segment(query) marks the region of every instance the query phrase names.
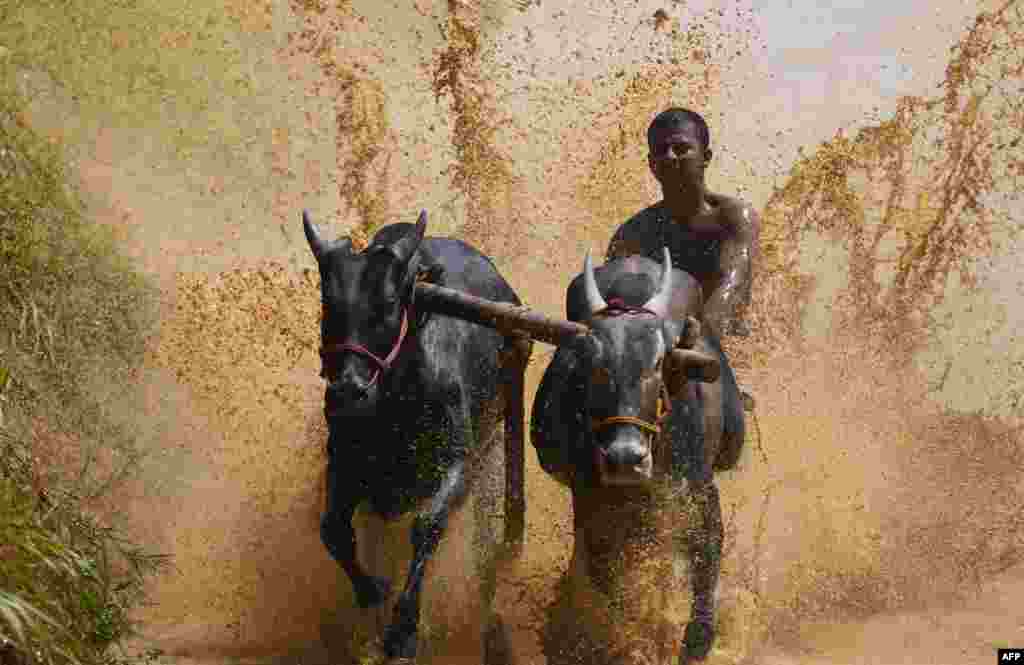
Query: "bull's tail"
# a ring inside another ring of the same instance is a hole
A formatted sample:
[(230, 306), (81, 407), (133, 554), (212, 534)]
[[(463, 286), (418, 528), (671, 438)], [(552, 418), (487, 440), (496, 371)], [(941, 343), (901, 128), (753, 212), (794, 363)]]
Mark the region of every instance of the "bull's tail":
[(504, 416), (505, 474), (505, 548), (512, 557), (518, 557), (523, 550), (525, 528), (525, 375), (533, 345), (532, 340), (524, 337), (506, 337), (505, 357), (503, 363)]

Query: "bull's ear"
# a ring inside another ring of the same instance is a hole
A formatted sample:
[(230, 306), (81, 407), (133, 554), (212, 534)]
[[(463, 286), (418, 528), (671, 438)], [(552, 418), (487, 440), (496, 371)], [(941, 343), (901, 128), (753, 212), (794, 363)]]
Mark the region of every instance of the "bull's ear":
[(421, 210), (416, 224), (413, 231), (395, 242), (392, 247), (395, 255), (401, 262), (408, 262), (419, 247), (423, 240), (425, 233), (427, 222), (427, 214), (426, 210)]

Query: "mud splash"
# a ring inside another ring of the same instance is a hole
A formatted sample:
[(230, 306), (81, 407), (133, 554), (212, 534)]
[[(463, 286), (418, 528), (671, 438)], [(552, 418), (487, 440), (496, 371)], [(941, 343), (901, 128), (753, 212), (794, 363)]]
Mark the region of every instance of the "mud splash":
[[(335, 36), (360, 20), (347, 1), (333, 7), (328, 3), (307, 0), (291, 2), (292, 11), (303, 19), (304, 29), (288, 36), (290, 45), (286, 52), (290, 56), (303, 55), (311, 58), (321, 72), (321, 79), (315, 83), (311, 94), (334, 99), (335, 144), (337, 159), (333, 175), (341, 201), (356, 215), (357, 220), (351, 232), (356, 248), (364, 246), (374, 231), (386, 222), (391, 188), (391, 158), (395, 151), (395, 137), (388, 120), (387, 98), (381, 83), (368, 74), (368, 66), (341, 55), (335, 43)], [(307, 112), (307, 121), (313, 121)]]
[[(1014, 422), (948, 411), (929, 398), (929, 378), (914, 364), (919, 353), (938, 342), (938, 314), (947, 297), (971, 298), (976, 275), (998, 246), (1016, 236), (1011, 207), (1019, 200), (1018, 159), (1008, 146), (1019, 139), (1020, 100), (1000, 88), (1021, 66), (1018, 3), (1007, 3), (993, 13), (981, 14), (953, 51), (940, 98), (903, 98), (891, 120), (859, 130), (852, 139), (841, 134), (798, 162), (785, 185), (776, 191), (766, 206), (765, 283), (753, 307), (759, 345), (731, 345), (752, 361), (749, 381), (767, 400), (761, 412), (787, 414), (784, 419), (764, 418), (772, 480), (748, 477), (748, 488), (761, 482), (773, 491), (767, 522), (800, 515), (792, 531), (802, 546), (778, 584), (758, 588), (771, 638), (779, 644), (798, 645), (815, 621), (836, 621), (897, 608), (916, 607), (935, 596), (962, 597), (987, 577), (1021, 561), (1019, 512), (1024, 493), (1002, 490), (992, 505), (981, 499), (994, 485), (1006, 487), (1008, 469), (1018, 466), (1024, 443)], [(795, 342), (808, 302), (805, 289), (813, 281), (797, 267), (815, 234), (838, 246), (849, 271), (830, 307), (829, 332), (820, 342), (805, 339), (796, 347), (811, 360), (787, 360), (781, 350)], [(763, 326), (782, 308), (794, 313), (790, 328)], [(771, 432), (775, 424), (802, 422), (803, 432)], [(761, 568), (778, 569), (780, 552), (769, 549)], [(779, 404), (780, 395), (800, 389), (800, 403)], [(803, 482), (781, 474), (787, 469), (809, 473)], [(805, 461), (780, 459), (780, 445)], [(791, 493), (801, 484), (813, 493), (799, 499)], [(853, 494), (842, 508), (842, 484)], [(831, 412), (823, 422), (811, 406)], [(787, 385), (784, 377), (799, 377), (799, 386)], [(781, 533), (761, 543), (780, 543)], [(817, 426), (825, 437), (808, 436)]]
[(446, 22), (439, 28), (448, 46), (438, 57), (433, 73), (432, 89), (437, 100), (446, 95), (450, 98), (450, 114), (452, 118), (452, 141), (457, 157), (451, 176), (453, 186), (465, 195), (465, 219), (459, 234), (489, 255), (508, 252), (509, 229), (515, 227), (513, 196), (515, 184), (509, 158), (499, 147), (496, 136), (501, 120), (494, 100), (493, 85), (486, 74), (483, 63), (481, 22), (486, 18), (484, 3), (468, 3), (457, 0), (448, 0)]
[[(964, 287), (974, 288), (976, 262), (1000, 250), (999, 241), (1011, 240), (1018, 231), (1003, 195), (1019, 199), (1021, 159), (1015, 148), (1019, 144), (1024, 107), (1012, 83), (1024, 69), (1020, 51), (1024, 42), (1018, 30), (1020, 18), (1011, 12), (1018, 4), (1010, 1), (994, 12), (981, 14), (966, 36), (954, 47), (940, 97), (928, 99), (909, 97), (901, 99), (892, 120), (859, 130), (853, 139), (840, 135), (794, 165), (791, 178), (767, 203), (768, 218), (777, 217), (791, 233), (791, 247), (798, 247), (802, 233), (812, 230), (848, 243), (853, 269), (842, 311), (900, 328), (940, 305), (953, 271)], [(933, 320), (920, 320), (916, 326), (926, 328)], [(908, 354), (919, 347), (912, 345), (899, 351)]]
[[(315, 637), (321, 613), (332, 593), (340, 593), (333, 583), (333, 562), (319, 552), (318, 532), (324, 432), (315, 417), (315, 367), (310, 358), (316, 339), (318, 281), (312, 272), (296, 275), (277, 263), (249, 269), (237, 269), (214, 277), (179, 275), (175, 308), (165, 317), (164, 331), (153, 353), (153, 366), (169, 370), (188, 393), (196, 415), (206, 426), (194, 433), (180, 432), (180, 447), (199, 436), (204, 448), (191, 450), (190, 466), (183, 470), (193, 489), (186, 495), (177, 497), (170, 530), (177, 574), (162, 581), (157, 593), (163, 599), (152, 622), (192, 632), (173, 636), (180, 648), (238, 649), (236, 645), (258, 644), (273, 649)], [(286, 542), (292, 557), (301, 556), (309, 563), (283, 579), (277, 574)], [(274, 599), (303, 590), (285, 605)]]
[[(655, 18), (655, 35), (650, 40), (666, 53), (655, 56), (660, 62), (647, 64), (631, 75), (609, 109), (599, 114), (595, 121), (605, 126), (611, 125), (611, 134), (602, 146), (596, 161), (581, 184), (577, 195), (598, 220), (624, 220), (651, 203), (659, 195), (652, 189), (650, 174), (643, 166), (646, 160), (646, 130), (651, 118), (668, 106), (699, 108), (704, 116), (714, 117), (725, 48), (713, 38), (712, 30), (699, 20), (682, 31), (662, 10)], [(607, 229), (600, 227), (603, 243), (607, 246)], [(622, 70), (616, 76), (626, 76), (626, 71)]]

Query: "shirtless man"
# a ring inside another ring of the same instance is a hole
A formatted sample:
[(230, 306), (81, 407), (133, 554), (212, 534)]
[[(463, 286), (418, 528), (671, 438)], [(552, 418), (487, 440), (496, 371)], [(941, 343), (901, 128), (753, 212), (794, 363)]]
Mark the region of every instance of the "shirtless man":
[(709, 329), (711, 343), (719, 352), (722, 365), (725, 429), (722, 450), (714, 470), (731, 470), (739, 459), (745, 437), (744, 402), (751, 408), (753, 400), (740, 391), (719, 341), (724, 333), (747, 337), (749, 331), (743, 319), (750, 301), (751, 287), (760, 233), (760, 217), (751, 205), (738, 199), (708, 191), (705, 184), (705, 169), (712, 156), (709, 131), (705, 119), (689, 109), (670, 108), (654, 118), (647, 131), (649, 168), (662, 187), (663, 199), (639, 212), (617, 229), (609, 245), (607, 260), (640, 253), (660, 263), (664, 245), (669, 247), (673, 266), (689, 272), (701, 283), (705, 299), (703, 325)]

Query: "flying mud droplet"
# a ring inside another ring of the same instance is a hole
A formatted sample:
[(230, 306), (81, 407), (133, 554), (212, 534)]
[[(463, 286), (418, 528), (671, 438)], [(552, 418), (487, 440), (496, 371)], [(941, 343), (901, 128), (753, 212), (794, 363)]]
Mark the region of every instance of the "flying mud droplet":
[(1011, 22), (1020, 22), (1006, 9), (990, 15), (983, 14), (955, 49), (947, 70), (942, 95), (932, 99), (902, 97), (892, 119), (862, 129), (850, 138), (841, 133), (795, 164), (786, 183), (770, 198), (765, 211), (767, 235), (790, 237), (789, 252), (796, 252), (805, 229), (833, 235), (849, 245), (850, 279), (837, 310), (836, 329), (852, 329), (879, 340), (893, 358), (908, 358), (927, 343), (936, 326), (930, 312), (944, 302), (949, 281), (954, 272), (964, 287), (975, 287), (975, 260), (991, 255), (999, 241), (1017, 233), (1007, 207), (988, 203), (995, 198), (1021, 191), (1013, 155), (995, 147), (1020, 137), (1024, 108), (1019, 101), (998, 93), (1002, 81), (1020, 71), (1024, 62)]
[[(335, 565), (321, 554), (317, 527), (321, 505), (321, 474), (324, 461), (322, 432), (310, 431), (305, 422), (319, 417), (320, 382), (299, 377), (317, 377), (319, 288), (282, 265), (272, 263), (253, 269), (235, 269), (213, 277), (179, 274), (175, 310), (165, 318), (160, 341), (153, 352), (155, 366), (168, 369), (191, 393), (194, 407), (207, 423), (204, 449), (193, 451), (204, 459), (203, 469), (216, 470), (217, 482), (200, 481), (187, 498), (176, 520), (186, 521), (173, 545), (176, 565), (191, 585), (209, 590), (192, 598), (202, 606), (180, 605), (157, 611), (165, 621), (213, 627), (232, 622), (239, 628), (230, 635), (210, 636), (210, 641), (247, 641), (309, 639), (318, 623), (320, 608), (331, 604), (322, 590)], [(316, 563), (300, 575), (278, 554), (283, 547)], [(307, 602), (276, 603), (274, 595), (294, 593), (305, 587)], [(181, 580), (170, 579), (166, 584), (182, 584)]]
[(665, 10), (660, 8), (653, 14), (654, 28), (657, 31), (664, 31), (669, 29), (671, 24), (671, 20)]
[(387, 222), (391, 185), (391, 158), (396, 148), (397, 138), (388, 121), (388, 97), (383, 85), (369, 74), (360, 62), (351, 62), (335, 48), (332, 36), (346, 27), (355, 17), (349, 2), (343, 2), (334, 7), (311, 0), (293, 3), (293, 8), (303, 19), (306, 27), (292, 43), (292, 50), (314, 57), (323, 77), (317, 86), (317, 94), (327, 92), (334, 101), (336, 160), (337, 189), (341, 200), (356, 216), (356, 221), (347, 231), (356, 250), (364, 248), (373, 232)]
[[(1005, 82), (1021, 79), (1021, 25), (1008, 11), (979, 21), (953, 58), (944, 97), (905, 101), (895, 117), (805, 151), (765, 209), (760, 266), (751, 309), (752, 337), (724, 343), (758, 401), (748, 425), (748, 449), (763, 441), (769, 464), (755, 451), (721, 485), (726, 525), (720, 640), (708, 663), (737, 662), (748, 652), (791, 638), (786, 629), (823, 617), (862, 616), (907, 602), (937, 585), (955, 589), (1023, 559), (1019, 543), (1023, 497), (1013, 491), (1022, 448), (1019, 434), (981, 417), (949, 416), (928, 403), (922, 378), (907, 368), (908, 353), (927, 340), (929, 317), (952, 271), (991, 250), (1006, 221), (985, 205), (994, 193), (1016, 192), (1024, 165), (1019, 154), (1022, 97), (1005, 94)], [(164, 619), (225, 625), (254, 645), (262, 632), (281, 644), (313, 639), (322, 608), (348, 607), (348, 587), (317, 539), (315, 523), (322, 500), (322, 430), (315, 427), (321, 384), (316, 382), (317, 271), (265, 267), (212, 277), (180, 276), (178, 309), (165, 321), (158, 359), (194, 395), (195, 409), (208, 421), (199, 476), (219, 492), (189, 489), (173, 531), (182, 575), (162, 585)], [(467, 225), (453, 235), (479, 243), (500, 263), (521, 254), (540, 255), (546, 269), (509, 274), (530, 304), (553, 314), (561, 310), (567, 277), (577, 271), (583, 242), (604, 249), (613, 226), (657, 198), (646, 166), (644, 131), (653, 115), (670, 104), (689, 105), (706, 114), (715, 136), (716, 116), (744, 98), (724, 98), (722, 69), (735, 50), (697, 18), (682, 30), (656, 27), (645, 10), (637, 33), (654, 46), (651, 56), (627, 62), (602, 53), (599, 75), (559, 72), (559, 84), (518, 74), (512, 81), (529, 89), (529, 106), (513, 113), (538, 156), (535, 182), (520, 184), (499, 140), (505, 127), (495, 113), (487, 78), (503, 93), (471, 3), (451, 3), (438, 62), (421, 83), (425, 101), (432, 93), (450, 101), (453, 136), (430, 145), (453, 148), (453, 180), (464, 202)], [(322, 95), (337, 98), (338, 130), (339, 193), (356, 218), (352, 234), (369, 233), (387, 217), (388, 185), (401, 189), (386, 166), (397, 145), (387, 119), (389, 82), (365, 61), (323, 65)], [(528, 533), (526, 559), (503, 574), (500, 606), (516, 629), (513, 650), (522, 662), (544, 662), (537, 636), (573, 548), (572, 507), (528, 453)], [(849, 330), (845, 345), (809, 346), (800, 326), (815, 284), (801, 266), (809, 229), (850, 247), (850, 272), (832, 326)], [(323, 1), (295, 5), (306, 30), (292, 41), (316, 58), (332, 56), (337, 33), (368, 28)], [(632, 604), (633, 617), (659, 617), (629, 627), (621, 661), (676, 640), (686, 611)], [(537, 350), (527, 391), (528, 405), (551, 352)], [(287, 580), (289, 596), (308, 589), (309, 603), (281, 603), (278, 579)], [(562, 38), (538, 32), (526, 49), (541, 51)], [(637, 570), (638, 590), (659, 580), (660, 570)], [(625, 37), (633, 27), (618, 19), (608, 29)], [(301, 580), (280, 565), (302, 561)], [(578, 114), (564, 122), (550, 119), (567, 107)], [(523, 58), (522, 71), (546, 62)], [(365, 179), (345, 180), (362, 164)]]
[[(814, 472), (828, 487), (801, 508), (806, 520), (796, 531), (817, 536), (815, 545), (802, 544), (801, 565), (788, 570), (783, 591), (768, 592), (765, 618), (773, 643), (795, 645), (808, 637), (795, 627), (817, 618), (860, 617), (933, 597), (941, 587), (955, 595), (978, 580), (1024, 560), (1024, 552), (1001, 535), (1020, 533), (1021, 492), (999, 494), (999, 505), (989, 507), (981, 496), (1024, 451), (1019, 431), (995, 418), (952, 414), (927, 399), (928, 384), (913, 364), (916, 354), (935, 341), (937, 311), (950, 295), (971, 297), (977, 263), (1017, 233), (1003, 201), (1017, 197), (1021, 185), (1012, 154), (997, 147), (1020, 138), (1024, 108), (1018, 99), (1000, 92), (1001, 84), (1024, 69), (1021, 18), (1006, 3), (1001, 10), (980, 16), (953, 50), (940, 96), (901, 99), (892, 118), (850, 133), (839, 131), (833, 139), (801, 154), (784, 184), (771, 196), (764, 213), (762, 261), (751, 314), (757, 331), (751, 340), (727, 344), (730, 353), (744, 354), (770, 403), (779, 398), (773, 391), (802, 383), (808, 391), (779, 409), (789, 414), (764, 423), (776, 449), (772, 464), (787, 464), (777, 457), (787, 438), (803, 441), (804, 453), (838, 455)], [(788, 367), (780, 361), (782, 352), (802, 336), (800, 323), (814, 280), (797, 267), (814, 234), (842, 250), (849, 267), (831, 311), (831, 329), (822, 347), (805, 345), (803, 353), (828, 367), (824, 377), (805, 360)], [(856, 473), (864, 500), (841, 505), (837, 484), (850, 482)], [(842, 435), (833, 428), (853, 422), (866, 431)], [(813, 416), (814, 403), (833, 412), (826, 421)], [(841, 513), (850, 516), (842, 530), (833, 530)], [(988, 552), (981, 543), (993, 534), (1000, 534)], [(788, 432), (786, 421), (798, 422), (802, 433)], [(853, 532), (861, 534), (859, 545), (847, 540)], [(959, 277), (959, 292), (953, 290), (953, 276)]]
[[(712, 59), (712, 51), (721, 38), (695, 21), (686, 31), (672, 33), (669, 52), (676, 56), (676, 64), (639, 66), (608, 110), (595, 120), (594, 125), (607, 129), (608, 135), (596, 139), (603, 141), (598, 159), (580, 185), (577, 195), (596, 219), (603, 220), (601, 227), (592, 230), (606, 242), (614, 226), (649, 204), (656, 195), (646, 164), (646, 127), (655, 115), (669, 106), (687, 106), (698, 110), (712, 123), (713, 100), (717, 97), (721, 70), (727, 60)], [(615, 76), (624, 77), (627, 73), (621, 69)]]
[(486, 73), (481, 51), (482, 3), (448, 0), (446, 21), (440, 28), (447, 45), (434, 66), (432, 86), (436, 98), (449, 97), (452, 118), (452, 141), (457, 157), (452, 176), (453, 186), (464, 194), (466, 220), (459, 232), (461, 237), (474, 244), (487, 254), (508, 251), (507, 242), (515, 236), (509, 232), (515, 225), (510, 218), (513, 212), (512, 198), (515, 184), (510, 158), (500, 149), (498, 138), (499, 124), (509, 121), (502, 118), (494, 101), (493, 85)]

